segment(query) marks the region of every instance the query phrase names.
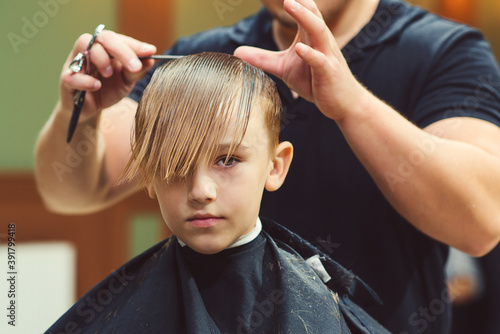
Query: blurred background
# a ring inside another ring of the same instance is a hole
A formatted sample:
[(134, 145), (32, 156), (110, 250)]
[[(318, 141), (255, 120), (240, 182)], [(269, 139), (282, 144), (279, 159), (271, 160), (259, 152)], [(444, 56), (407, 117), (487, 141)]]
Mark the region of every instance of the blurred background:
[[(57, 101), (60, 69), (79, 34), (92, 31), (102, 22), (106, 27), (156, 45), (160, 51), (172, 44), (177, 37), (194, 33), (214, 26), (229, 25), (254, 12), (260, 7), (260, 1), (226, 0), (33, 0), (9, 1), (3, 0), (0, 4), (0, 116), (0, 271), (6, 273), (6, 253), (7, 225), (15, 223), (19, 267), (23, 265), (18, 274), (19, 308), (18, 327), (6, 327), (5, 320), (0, 323), (0, 332), (34, 333), (43, 331), (81, 295), (127, 260), (164, 238), (167, 234), (156, 207), (156, 203), (142, 193), (98, 214), (77, 217), (52, 214), (45, 210), (36, 192), (32, 174), (34, 163), (33, 152), (36, 139)], [(481, 29), (489, 40), (496, 55), (500, 55), (500, 0), (414, 0), (410, 2), (440, 15), (454, 19)], [(0, 283), (0, 309), (4, 309), (6, 282), (2, 279)]]

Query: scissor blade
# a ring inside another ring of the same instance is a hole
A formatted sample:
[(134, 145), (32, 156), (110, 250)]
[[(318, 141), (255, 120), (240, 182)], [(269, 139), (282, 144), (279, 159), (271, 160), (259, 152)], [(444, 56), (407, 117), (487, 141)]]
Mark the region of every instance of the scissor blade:
[(67, 143), (70, 143), (76, 129), (83, 104), (83, 100), (85, 99), (86, 91), (78, 91), (75, 96), (75, 99), (74, 106), (71, 118), (69, 123), (67, 137)]

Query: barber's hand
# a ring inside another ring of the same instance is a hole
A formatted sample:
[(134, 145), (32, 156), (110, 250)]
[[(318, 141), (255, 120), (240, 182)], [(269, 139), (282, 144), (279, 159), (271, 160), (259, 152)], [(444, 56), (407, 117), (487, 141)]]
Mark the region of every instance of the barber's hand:
[(86, 50), (93, 35), (85, 34), (79, 37), (65, 63), (61, 74), (60, 85), (61, 102), (64, 110), (73, 110), (73, 95), (78, 89), (87, 91), (80, 119), (82, 121), (94, 116), (104, 109), (116, 103), (129, 94), (136, 82), (141, 78), (144, 73), (154, 65), (154, 60), (139, 60), (138, 56), (150, 56), (156, 52), (157, 47), (105, 29), (98, 36), (90, 52), (90, 59), (93, 71), (92, 75), (81, 73), (73, 73), (68, 66), (78, 53)]
[(338, 121), (344, 117), (367, 91), (353, 76), (330, 30), (324, 21), (321, 14), (313, 0), (284, 0), (284, 9), (295, 19), (298, 25), (298, 30), (295, 40), (287, 50), (275, 52), (244, 46), (237, 49), (235, 55), (267, 72), (277, 76), (302, 97), (312, 102), (328, 117)]

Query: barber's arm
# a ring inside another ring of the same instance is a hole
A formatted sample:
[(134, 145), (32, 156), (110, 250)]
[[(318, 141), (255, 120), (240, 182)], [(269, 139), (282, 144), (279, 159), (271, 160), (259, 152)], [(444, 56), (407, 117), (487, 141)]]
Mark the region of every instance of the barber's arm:
[[(353, 76), (333, 36), (321, 17), (313, 0), (286, 0), (284, 4), (286, 11), (298, 22), (299, 28), (297, 38), (288, 50), (273, 53), (244, 46), (236, 51), (236, 55), (261, 68), (283, 79), (290, 87), (304, 98), (315, 103), (326, 116), (336, 121), (353, 151), (371, 175), (386, 198), (400, 214), (418, 229), (430, 236), (474, 256), (484, 255), (494, 247), (500, 239), (500, 128), (488, 122), (473, 118), (459, 117), (441, 120), (421, 129), (410, 122), (389, 106), (365, 89)], [(423, 161), (412, 165), (407, 171), (402, 173), (402, 161), (414, 158), (426, 146), (431, 148), (418, 157)]]
[[(156, 47), (104, 29), (99, 35), (91, 51), (90, 59), (96, 71), (92, 76), (81, 73), (74, 73), (67, 67), (75, 56), (86, 49), (92, 36), (88, 34), (82, 35), (76, 42), (63, 67), (60, 79), (60, 100), (38, 138), (35, 152), (36, 156), (35, 173), (38, 189), (46, 205), (50, 210), (61, 213), (90, 213), (109, 206), (137, 190), (138, 186), (136, 182), (115, 186), (129, 156), (131, 130), (137, 105), (135, 101), (126, 97), (143, 74), (155, 64), (152, 60), (139, 61), (138, 56), (149, 56), (156, 52)], [(78, 89), (87, 91), (78, 126), (70, 144), (66, 143), (67, 130), (73, 107), (73, 95)]]

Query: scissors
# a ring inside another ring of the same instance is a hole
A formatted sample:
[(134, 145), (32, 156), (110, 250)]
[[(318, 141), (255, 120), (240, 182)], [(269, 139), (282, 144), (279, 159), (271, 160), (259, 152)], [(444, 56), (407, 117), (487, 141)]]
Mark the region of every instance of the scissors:
[[(75, 73), (81, 72), (85, 64), (85, 71), (89, 76), (91, 73), (91, 66), (89, 57), (90, 55), (90, 51), (97, 37), (102, 31), (106, 25), (99, 24), (95, 30), (93, 35), (86, 50), (77, 54), (73, 60), (69, 65), (70, 70)], [(86, 93), (86, 90), (77, 90), (73, 97), (73, 101), (74, 105), (72, 115), (69, 123), (67, 137), (67, 144), (71, 141), (77, 126), (79, 117), (82, 109)], [(151, 56), (138, 57), (141, 59), (170, 60), (184, 57), (177, 55), (153, 55)]]

